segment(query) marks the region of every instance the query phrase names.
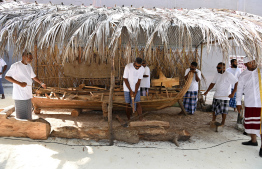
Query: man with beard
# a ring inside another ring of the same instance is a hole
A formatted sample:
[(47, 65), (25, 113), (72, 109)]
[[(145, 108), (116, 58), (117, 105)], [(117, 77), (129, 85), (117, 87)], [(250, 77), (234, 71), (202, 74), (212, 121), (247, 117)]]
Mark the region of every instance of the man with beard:
[[(217, 72), (219, 72), (215, 74), (214, 78), (209, 86), (207, 90), (204, 94), (205, 96), (216, 84), (216, 91), (213, 98), (212, 108), (213, 114), (212, 122), (215, 122), (216, 120), (216, 116), (220, 114), (222, 114), (222, 119), (221, 126), (224, 126), (225, 124), (226, 115), (228, 114), (229, 99), (233, 97), (237, 89), (237, 78), (230, 73), (226, 71), (225, 70), (225, 63), (220, 62), (217, 66)], [(230, 92), (231, 86), (232, 85), (234, 85), (234, 89), (232, 93)]]
[(16, 118), (20, 119), (24, 119), (31, 120), (32, 118), (32, 104), (31, 100), (32, 96), (32, 79), (38, 83), (44, 88), (46, 88), (46, 84), (45, 84), (38, 79), (33, 71), (31, 64), (33, 57), (31, 53), (29, 51), (28, 54), (25, 50), (22, 55), (22, 61), (17, 62), (11, 65), (10, 69), (8, 70), (6, 74), (5, 79), (13, 83), (13, 98), (15, 101)]
[[(231, 67), (230, 67), (225, 70), (231, 73), (238, 79), (241, 73), (241, 71), (237, 66), (237, 61), (236, 59), (232, 59), (231, 62)], [(234, 109), (235, 112), (236, 110), (236, 92), (234, 96), (234, 97), (229, 100), (229, 107), (235, 108)], [(234, 89), (233, 87), (235, 86), (231, 85), (231, 91), (232, 93)]]
[[(243, 145), (255, 146), (259, 146), (258, 145), (256, 137), (261, 137), (261, 144), (262, 142), (261, 124), (261, 120), (262, 112), (261, 107), (262, 89), (261, 70), (262, 69), (258, 68), (257, 64), (254, 60), (249, 57), (245, 57), (247, 58), (244, 58), (244, 63), (247, 68), (245, 71), (243, 71), (239, 77), (239, 81), (238, 85), (236, 101), (237, 101), (237, 108), (238, 112), (240, 112), (242, 107), (241, 104), (242, 94), (244, 94), (245, 114), (244, 120), (245, 132), (251, 136), (251, 140), (247, 142), (242, 142)], [(259, 156), (262, 157), (262, 143), (259, 152)]]

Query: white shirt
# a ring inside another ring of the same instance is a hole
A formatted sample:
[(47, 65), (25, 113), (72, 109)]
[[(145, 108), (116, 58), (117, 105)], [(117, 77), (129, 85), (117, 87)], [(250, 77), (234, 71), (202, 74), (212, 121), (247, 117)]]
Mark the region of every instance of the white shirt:
[(150, 70), (148, 66), (144, 67), (145, 69), (143, 76), (144, 75), (148, 75), (148, 77), (143, 77), (142, 81), (141, 79), (140, 87), (146, 88), (150, 88)]
[(214, 95), (215, 100), (216, 99), (223, 100), (230, 100), (230, 98), (228, 97), (231, 93), (231, 85), (235, 85), (238, 81), (236, 77), (232, 74), (226, 71), (222, 74), (218, 73), (216, 73), (212, 82), (210, 83), (215, 83), (216, 85), (216, 91)]
[[(197, 83), (195, 75), (194, 73), (193, 78), (191, 84), (188, 90), (189, 91), (198, 91), (198, 81)], [(201, 71), (197, 69), (196, 70), (197, 74), (200, 80), (201, 80)], [(185, 76), (189, 73), (190, 69), (189, 67), (187, 70), (186, 68), (185, 75)]]
[(32, 78), (36, 77), (35, 73), (34, 73), (31, 65), (29, 64), (25, 65), (20, 61), (11, 65), (10, 69), (7, 71), (6, 76), (9, 76), (16, 80), (20, 82), (26, 82), (27, 84), (27, 86), (26, 87), (22, 87), (17, 84), (13, 83), (13, 99), (16, 100), (27, 100), (32, 98)]
[[(2, 68), (6, 65), (7, 65), (5, 61), (1, 58), (0, 59), (0, 72), (2, 72)], [(2, 78), (2, 74), (1, 73), (0, 78)]]
[[(143, 79), (143, 77), (144, 71), (145, 71), (143, 66), (141, 66), (138, 70), (132, 65), (135, 63), (130, 63), (126, 65), (124, 71), (123, 78), (129, 79), (128, 80), (129, 84), (132, 91), (135, 92), (135, 86), (138, 81), (138, 79)], [(125, 82), (123, 83), (124, 91), (130, 92), (125, 83)], [(138, 91), (140, 91), (140, 87), (139, 86)]]
[[(243, 71), (239, 77), (239, 80), (237, 90), (237, 98), (236, 96), (237, 105), (241, 105), (242, 94), (244, 93), (244, 99), (245, 107), (261, 107), (260, 92), (259, 87), (259, 83), (258, 72), (256, 68), (254, 71), (250, 71), (247, 69), (244, 71)], [(260, 68), (260, 71), (262, 74), (261, 70)]]
[[(232, 68), (230, 67), (225, 70), (231, 73), (238, 79), (241, 73), (241, 69), (237, 68)], [(234, 88), (234, 85), (232, 85), (231, 88)]]

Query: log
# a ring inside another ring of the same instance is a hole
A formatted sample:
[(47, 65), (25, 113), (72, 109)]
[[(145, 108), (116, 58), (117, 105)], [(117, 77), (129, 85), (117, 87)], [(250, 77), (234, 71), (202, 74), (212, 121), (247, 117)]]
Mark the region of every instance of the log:
[(12, 105), (7, 107), (3, 109), (2, 108), (1, 114), (6, 114), (6, 118), (10, 116), (15, 110), (15, 107), (16, 106)]
[(0, 136), (3, 137), (28, 137), (32, 139), (38, 139), (43, 140), (47, 139), (50, 133), (51, 129), (50, 123), (44, 120), (45, 119), (29, 120), (18, 120), (14, 118), (11, 118), (7, 119), (5, 114), (0, 114), (0, 125), (1, 123), (0, 130)]
[(170, 126), (169, 122), (161, 121), (137, 121), (133, 122), (130, 122), (130, 127), (158, 127), (169, 128)]
[(179, 132), (179, 135), (177, 140), (180, 141), (186, 141), (190, 139), (191, 135), (188, 131), (184, 130), (183, 130)]
[(102, 104), (103, 118), (105, 121), (108, 121), (108, 103), (107, 102), (103, 102)]
[(76, 117), (80, 116), (79, 115), (82, 111), (82, 109), (75, 109), (71, 111), (71, 116)]

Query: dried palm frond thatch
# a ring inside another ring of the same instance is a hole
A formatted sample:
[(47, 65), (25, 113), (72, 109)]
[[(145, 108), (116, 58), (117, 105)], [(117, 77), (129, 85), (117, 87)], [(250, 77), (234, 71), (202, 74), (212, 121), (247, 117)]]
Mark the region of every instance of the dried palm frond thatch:
[[(162, 9), (157, 8), (151, 9), (126, 7), (102, 8), (96, 8), (92, 6), (85, 6), (42, 4), (27, 4), (20, 2), (0, 3), (0, 48), (2, 52), (6, 47), (13, 46), (16, 53), (20, 53), (26, 49), (32, 51), (37, 44), (38, 51), (45, 48), (50, 48), (50, 52), (54, 51), (56, 46), (63, 55), (63, 61), (75, 60), (78, 56), (79, 48), (83, 49), (81, 59), (92, 63), (93, 52), (97, 54), (100, 61), (105, 61), (113, 55), (120, 43), (126, 46), (126, 51), (124, 55), (129, 60), (134, 56), (130, 56), (131, 48), (138, 48), (138, 46), (145, 46), (144, 53), (144, 57), (148, 59), (155, 59), (152, 48), (154, 46), (161, 46), (166, 53), (164, 56), (167, 61), (171, 61), (171, 55), (167, 55), (170, 48), (179, 49), (185, 48), (189, 50), (198, 46), (202, 43), (206, 44), (209, 51), (211, 48), (212, 44), (218, 45), (226, 56), (232, 48), (231, 38), (237, 46), (242, 47), (248, 56), (255, 56), (258, 61), (261, 54), (262, 41), (261, 37), (262, 33), (262, 19), (258, 16), (238, 11), (214, 9), (196, 9), (192, 10)], [(111, 52), (111, 56), (106, 54), (109, 49)]]

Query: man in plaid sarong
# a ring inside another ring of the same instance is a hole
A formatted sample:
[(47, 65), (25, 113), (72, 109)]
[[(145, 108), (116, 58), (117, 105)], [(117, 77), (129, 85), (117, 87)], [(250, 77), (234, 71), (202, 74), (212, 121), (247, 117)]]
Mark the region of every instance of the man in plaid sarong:
[[(229, 100), (233, 97), (237, 89), (237, 78), (232, 74), (226, 71), (225, 70), (225, 63), (220, 62), (217, 66), (217, 72), (219, 72), (215, 74), (214, 78), (209, 86), (207, 90), (204, 94), (205, 96), (216, 84), (216, 91), (214, 95), (212, 106), (213, 116), (212, 121), (215, 122), (216, 120), (216, 116), (220, 114), (222, 114), (222, 120), (221, 125), (223, 126), (225, 123), (226, 116), (228, 113)], [(231, 85), (234, 85), (234, 90), (231, 94)]]
[(183, 104), (185, 109), (188, 114), (193, 115), (196, 110), (197, 103), (198, 87), (198, 83), (201, 79), (201, 71), (197, 69), (197, 64), (196, 62), (192, 62), (190, 68), (186, 69), (185, 76), (185, 80), (187, 80), (189, 72), (195, 73), (190, 86), (187, 92), (184, 96)]

